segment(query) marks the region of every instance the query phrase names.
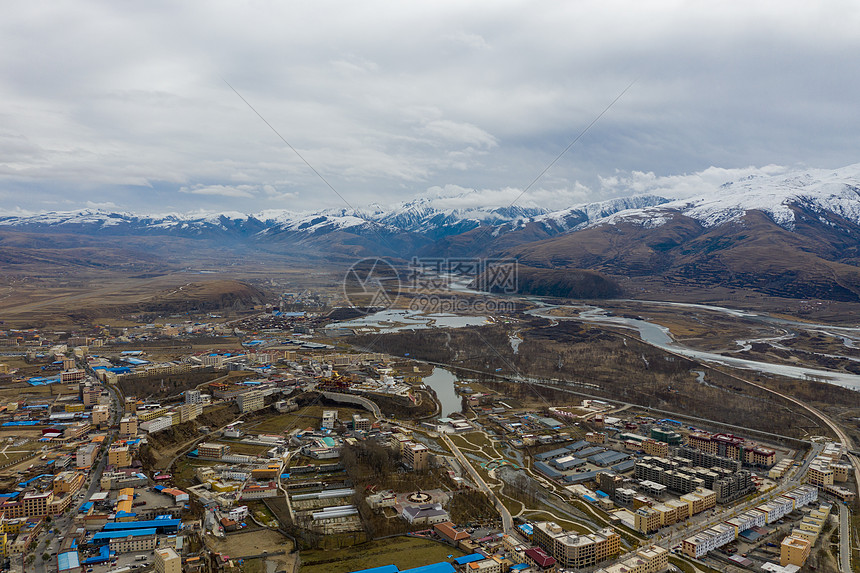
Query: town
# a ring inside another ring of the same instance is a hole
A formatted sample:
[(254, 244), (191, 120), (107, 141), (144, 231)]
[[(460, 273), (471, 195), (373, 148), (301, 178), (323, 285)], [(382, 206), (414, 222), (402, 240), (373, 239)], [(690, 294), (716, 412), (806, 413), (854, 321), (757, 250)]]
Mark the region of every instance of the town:
[(0, 444), (0, 553), (8, 570), (109, 573), (151, 569), (163, 573), (183, 571), (257, 571), (269, 560), (280, 570), (360, 571), (348, 561), (334, 567), (325, 554), (395, 534), (390, 563), (368, 562), (367, 572), (421, 571), (658, 573), (665, 570), (796, 572), (844, 526), (849, 505), (856, 503), (857, 478), (844, 445), (822, 436), (804, 440), (739, 428), (711, 427), (678, 414), (669, 418), (629, 404), (574, 396), (564, 405), (510, 395), (490, 378), (459, 376), (444, 368), (413, 359), (351, 349), (326, 333), (327, 316), (316, 310), (286, 311), (270, 306), (230, 322), (217, 315), (95, 328), (92, 332), (43, 332), (36, 329), (0, 331)]

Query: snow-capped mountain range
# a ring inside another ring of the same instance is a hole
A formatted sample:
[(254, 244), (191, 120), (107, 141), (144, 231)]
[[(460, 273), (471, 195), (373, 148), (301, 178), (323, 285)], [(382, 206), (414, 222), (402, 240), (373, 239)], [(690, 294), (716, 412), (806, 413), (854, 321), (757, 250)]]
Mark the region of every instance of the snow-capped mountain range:
[[(349, 264), (363, 257), (382, 256), (407, 261), (412, 257), (516, 257), (532, 283), (568, 284), (577, 273), (595, 283), (634, 279), (638, 289), (649, 280), (671, 288), (702, 290), (717, 286), (758, 292), (772, 296), (860, 302), (860, 168), (859, 164), (835, 170), (808, 170), (778, 175), (755, 175), (718, 183), (703, 182), (691, 192), (689, 183), (675, 188), (649, 176), (628, 196), (551, 211), (529, 206), (453, 208), (449, 205), (476, 205), (476, 195), (440, 199), (429, 196), (387, 207), (374, 204), (357, 209), (331, 209), (312, 213), (272, 210), (251, 214), (238, 213), (141, 215), (95, 210), (0, 216), (0, 269), (24, 269), (27, 264), (126, 269), (147, 273), (199, 266), (236, 268), (248, 261), (263, 261), (267, 264)], [(623, 286), (600, 291), (623, 292)]]
[(436, 207), (433, 197), (422, 198), (388, 207), (373, 204), (359, 209), (330, 209), (312, 213), (272, 210), (251, 214), (232, 212), (205, 214), (168, 214), (157, 216), (87, 209), (69, 212), (52, 212), (21, 216), (0, 216), (0, 229), (38, 232), (119, 235), (166, 235), (196, 238), (247, 240), (262, 242), (275, 239), (304, 242), (335, 233), (371, 238), (413, 235), (413, 240), (403, 242), (404, 248), (412, 248), (488, 226), (492, 228), (487, 241), (523, 229), (537, 229), (539, 239), (604, 225), (635, 224), (647, 229), (659, 228), (679, 214), (692, 219), (707, 229), (741, 219), (747, 212), (760, 211), (785, 230), (794, 230), (797, 207), (820, 215), (820, 219), (832, 226), (835, 217), (860, 226), (860, 163), (837, 170), (810, 170), (775, 176), (752, 176), (726, 183), (718, 188), (704, 190), (701, 195), (678, 199), (656, 193), (635, 195), (575, 206), (552, 212), (536, 207), (517, 206), (456, 209)]

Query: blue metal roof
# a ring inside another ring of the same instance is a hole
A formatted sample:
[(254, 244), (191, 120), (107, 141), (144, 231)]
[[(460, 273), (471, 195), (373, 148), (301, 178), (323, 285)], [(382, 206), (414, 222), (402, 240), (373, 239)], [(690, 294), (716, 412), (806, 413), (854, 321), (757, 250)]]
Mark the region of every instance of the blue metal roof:
[(351, 572), (354, 573), (399, 573), (399, 569), (394, 565), (387, 565), (383, 566), (377, 567)]
[(117, 531), (104, 531), (96, 533), (93, 537), (93, 542), (104, 540), (119, 539), (131, 536), (133, 537), (151, 535), (156, 534), (156, 528), (147, 528), (143, 529), (132, 529)]
[(57, 555), (58, 563), (58, 569), (60, 572), (81, 567), (80, 566), (79, 555), (77, 551), (67, 551)]
[(453, 559), (456, 564), (461, 565), (483, 560), (487, 558), (479, 553), (475, 553), (457, 558)]
[(438, 563), (427, 565), (406, 570), (403, 570), (399, 573), (456, 573), (454, 568), (449, 562), (442, 562)]
[(178, 528), (181, 522), (181, 519), (152, 519), (154, 520), (133, 521), (109, 523), (104, 526), (103, 531), (112, 531), (147, 528)]

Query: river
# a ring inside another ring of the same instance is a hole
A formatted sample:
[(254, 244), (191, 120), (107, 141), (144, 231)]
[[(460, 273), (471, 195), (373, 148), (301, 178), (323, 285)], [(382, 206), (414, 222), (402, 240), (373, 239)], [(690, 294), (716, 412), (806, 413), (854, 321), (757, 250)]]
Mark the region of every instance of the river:
[[(835, 384), (860, 391), (860, 375), (788, 365), (776, 364), (725, 356), (715, 353), (693, 349), (674, 341), (668, 328), (639, 319), (633, 319), (609, 315), (605, 309), (589, 305), (562, 306), (552, 305), (544, 305), (538, 308), (528, 311), (529, 314), (555, 320), (570, 320), (612, 325), (637, 331), (644, 341), (663, 349), (677, 354), (698, 360), (804, 380), (817, 380)], [(780, 319), (717, 307), (706, 307), (710, 309), (720, 309), (746, 318), (755, 317), (771, 322), (793, 323), (793, 321), (784, 321)], [(566, 317), (547, 314), (552, 308), (565, 308), (580, 311), (578, 317)], [(824, 325), (808, 325), (804, 323), (795, 323), (809, 327), (834, 328)], [(843, 331), (856, 331), (857, 329), (839, 328)]]
[(441, 406), (441, 412), (440, 417), (447, 417), (454, 413), (461, 412), (462, 406), (461, 398), (455, 393), (455, 383), (457, 379), (454, 374), (447, 370), (435, 366), (431, 374), (423, 379), (423, 383), (427, 386), (433, 389)]

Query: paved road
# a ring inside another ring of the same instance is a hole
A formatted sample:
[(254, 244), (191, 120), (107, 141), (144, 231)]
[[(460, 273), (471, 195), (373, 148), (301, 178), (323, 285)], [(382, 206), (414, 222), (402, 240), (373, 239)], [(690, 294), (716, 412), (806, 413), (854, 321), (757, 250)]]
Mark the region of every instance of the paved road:
[(839, 502), (840, 518), (840, 570), (844, 573), (849, 573), (852, 571), (851, 566), (851, 550), (850, 519), (849, 521), (850, 512), (845, 504)]
[(513, 519), (509, 511), (504, 505), (493, 490), (492, 490), (473, 466), (452, 440), (447, 435), (443, 433), (441, 438), (451, 450), (460, 463), (468, 472), (482, 491), (487, 494), (489, 498), (493, 500), (495, 506), (502, 518), (503, 531), (506, 533), (512, 533), (514, 529)]

